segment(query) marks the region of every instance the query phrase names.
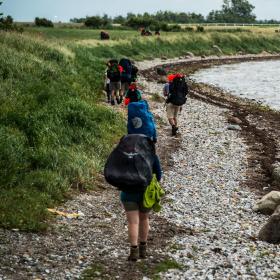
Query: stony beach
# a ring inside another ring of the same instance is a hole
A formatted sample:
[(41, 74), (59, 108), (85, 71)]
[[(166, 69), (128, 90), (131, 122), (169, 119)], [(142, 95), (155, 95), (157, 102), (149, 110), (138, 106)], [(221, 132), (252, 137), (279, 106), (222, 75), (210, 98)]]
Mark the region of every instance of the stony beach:
[[(164, 175), (164, 187), (168, 193), (165, 199), (164, 210), (162, 214), (168, 220), (190, 230), (191, 234), (173, 238), (171, 247), (170, 256), (183, 265), (182, 271), (174, 270), (162, 275), (162, 279), (277, 279), (279, 275), (279, 246), (273, 245), (257, 241), (256, 235), (266, 219), (265, 216), (254, 213), (252, 209), (258, 197), (249, 189), (244, 188), (242, 183), (246, 177), (247, 157), (247, 148), (238, 131), (229, 130), (227, 121), (228, 111), (206, 103), (190, 98), (180, 116), (180, 145), (178, 149), (172, 156), (174, 164)], [(164, 112), (158, 108), (155, 113), (165, 119)], [(169, 139), (164, 139), (165, 144)]]
[[(163, 188), (167, 191), (163, 203), (163, 211), (158, 214), (152, 214), (151, 233), (149, 242), (151, 255), (148, 260), (130, 264), (126, 260), (128, 251), (127, 232), (124, 213), (119, 202), (118, 192), (105, 184), (102, 177), (98, 181), (94, 190), (77, 196), (57, 209), (69, 213), (79, 213), (78, 218), (71, 218), (58, 215), (47, 232), (42, 234), (25, 233), (0, 229), (0, 280), (17, 279), (79, 279), (86, 269), (91, 268), (89, 279), (152, 279), (155, 274), (153, 268), (166, 259), (174, 259), (181, 269), (173, 269), (160, 273), (160, 279), (280, 279), (279, 258), (279, 246), (258, 241), (256, 237), (260, 228), (269, 217), (252, 212), (253, 206), (260, 196), (243, 184), (247, 175), (249, 150), (239, 130), (229, 130), (228, 116), (230, 113), (228, 109), (218, 107), (195, 98), (189, 98), (180, 115), (180, 133), (177, 138), (172, 138), (167, 122), (163, 103), (151, 102), (151, 107), (160, 127), (159, 131), (158, 150), (164, 166)], [(140, 82), (147, 94), (145, 98), (150, 99), (152, 93), (161, 93), (162, 85), (141, 77)], [(159, 61), (139, 63), (142, 70), (157, 65)], [(175, 60), (169, 61), (164, 60), (159, 63), (175, 63), (180, 62)]]

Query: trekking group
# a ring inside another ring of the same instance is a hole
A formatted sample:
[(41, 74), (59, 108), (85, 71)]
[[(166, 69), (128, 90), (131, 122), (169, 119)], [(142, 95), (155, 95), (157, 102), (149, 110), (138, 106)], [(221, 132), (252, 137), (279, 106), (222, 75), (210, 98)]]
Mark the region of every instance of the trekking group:
[(107, 94), (107, 101), (113, 105), (122, 103), (124, 98), (124, 94), (129, 90), (131, 85), (135, 91), (136, 86), (135, 82), (137, 77), (138, 68), (128, 59), (124, 58), (119, 61), (115, 59), (109, 60), (107, 63), (107, 68), (105, 74), (105, 86)]
[[(127, 135), (123, 136), (119, 143), (109, 156), (105, 165), (104, 173), (106, 181), (120, 190), (120, 199), (126, 214), (128, 225), (128, 233), (130, 248), (129, 261), (137, 261), (138, 258), (146, 258), (147, 254), (147, 242), (149, 230), (149, 213), (152, 209), (157, 212), (161, 209), (160, 200), (164, 193), (159, 183), (162, 176), (162, 171), (160, 161), (156, 153), (157, 134), (154, 118), (150, 111), (148, 102), (143, 99), (142, 92), (138, 87), (136, 82), (138, 69), (130, 59), (124, 58), (119, 61), (114, 59), (108, 61), (106, 71), (105, 84), (107, 96), (107, 101), (113, 106), (124, 103), (127, 107)], [(182, 111), (182, 106), (186, 101), (186, 97), (188, 90), (184, 75), (180, 74), (169, 74), (168, 80), (163, 89), (163, 95), (166, 100), (166, 107), (167, 117), (171, 127), (172, 135), (175, 136), (178, 131), (178, 114)]]

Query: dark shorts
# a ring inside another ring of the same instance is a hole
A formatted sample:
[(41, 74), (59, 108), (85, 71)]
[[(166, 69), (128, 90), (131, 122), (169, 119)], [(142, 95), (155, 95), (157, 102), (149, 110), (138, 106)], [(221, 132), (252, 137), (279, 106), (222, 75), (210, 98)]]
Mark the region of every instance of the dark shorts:
[(130, 84), (127, 82), (122, 82), (121, 85), (121, 90), (125, 93), (129, 88)]
[(147, 213), (152, 209), (150, 208), (145, 208), (143, 204), (143, 192), (141, 193), (129, 193), (121, 192), (120, 198), (126, 212), (127, 211), (139, 211), (143, 213)]
[(110, 82), (109, 87), (109, 88), (111, 92), (114, 91), (119, 91), (121, 88), (121, 82)]

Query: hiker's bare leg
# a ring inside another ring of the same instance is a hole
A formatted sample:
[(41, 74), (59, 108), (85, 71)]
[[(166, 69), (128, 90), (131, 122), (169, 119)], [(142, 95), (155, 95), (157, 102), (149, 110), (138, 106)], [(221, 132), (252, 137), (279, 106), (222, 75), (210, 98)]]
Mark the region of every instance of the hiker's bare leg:
[(139, 212), (139, 238), (140, 242), (147, 242), (148, 235), (149, 231), (149, 213), (145, 213)]
[(175, 125), (175, 123), (174, 118), (169, 118), (168, 120), (171, 126)]
[(177, 119), (176, 118), (172, 119), (174, 120), (174, 124), (177, 128), (178, 127), (177, 124)]
[(113, 89), (111, 92), (111, 96), (112, 100), (114, 100), (116, 96), (115, 93), (115, 91)]
[(120, 90), (117, 90), (116, 93), (116, 98), (118, 105), (120, 102)]
[(128, 231), (129, 241), (131, 246), (137, 246), (138, 244), (139, 223), (139, 211), (127, 211), (126, 213), (128, 224)]

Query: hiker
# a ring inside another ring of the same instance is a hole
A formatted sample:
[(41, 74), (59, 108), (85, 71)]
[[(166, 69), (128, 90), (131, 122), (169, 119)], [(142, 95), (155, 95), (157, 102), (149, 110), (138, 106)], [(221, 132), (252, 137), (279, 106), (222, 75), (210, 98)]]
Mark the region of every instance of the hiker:
[[(121, 201), (125, 210), (128, 224), (128, 234), (130, 245), (130, 254), (128, 260), (132, 261), (136, 261), (138, 257), (145, 259), (147, 256), (147, 242), (149, 231), (149, 213), (151, 209), (143, 207), (143, 196), (144, 192), (132, 193), (125, 192), (121, 192)], [(154, 156), (153, 173), (156, 174), (157, 180), (160, 181), (161, 179), (161, 172), (162, 174), (159, 158), (154, 151)]]
[(168, 76), (168, 83), (164, 85), (163, 92), (163, 93), (166, 98), (166, 107), (167, 117), (170, 124), (172, 128), (172, 136), (176, 136), (178, 129), (178, 117), (179, 111), (180, 113), (182, 109), (182, 105), (186, 103), (186, 97), (188, 92), (188, 88), (184, 75), (180, 74), (171, 74), (169, 75)]
[(141, 100), (137, 102), (130, 102), (128, 105), (128, 113), (127, 130), (128, 134), (142, 134), (148, 136), (155, 144), (157, 141), (157, 136), (156, 127), (153, 115), (150, 111), (149, 108), (148, 102), (145, 100)]
[(152, 181), (153, 173), (160, 182), (162, 174), (160, 162), (155, 150), (155, 145), (147, 136), (139, 134), (124, 135), (119, 144), (110, 155), (105, 165), (104, 174), (107, 182), (121, 190), (120, 199), (126, 214), (128, 226), (128, 235), (130, 246), (130, 253), (128, 259), (130, 261), (137, 261), (138, 258), (146, 258), (147, 254), (147, 242), (149, 231), (149, 213), (152, 208), (144, 208), (144, 194), (147, 187)]
[(109, 86), (111, 101), (111, 105), (115, 105), (115, 98), (118, 105), (119, 103), (120, 105), (121, 101), (119, 97), (119, 92), (121, 88), (121, 74), (123, 70), (121, 66), (118, 64), (118, 60), (113, 59), (109, 61), (108, 64), (107, 76), (110, 81)]
[(107, 98), (107, 102), (110, 103), (111, 101), (110, 83), (110, 79), (107, 76), (107, 72), (109, 68), (109, 64), (107, 61), (106, 65), (107, 67), (105, 71), (104, 82), (104, 90), (106, 93)]
[(120, 98), (120, 102), (122, 102), (123, 98), (123, 97), (128, 89), (131, 82), (132, 74), (132, 65), (131, 61), (127, 58), (123, 58), (119, 61), (119, 65), (123, 68), (123, 70), (121, 74), (121, 83)]
[(137, 84), (135, 83), (131, 83), (128, 89), (128, 90), (125, 95), (125, 102), (124, 100), (125, 105), (127, 105), (132, 102), (137, 102), (141, 100), (142, 98), (142, 91), (141, 91), (137, 88)]

